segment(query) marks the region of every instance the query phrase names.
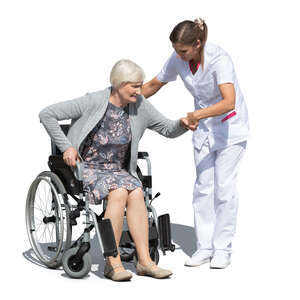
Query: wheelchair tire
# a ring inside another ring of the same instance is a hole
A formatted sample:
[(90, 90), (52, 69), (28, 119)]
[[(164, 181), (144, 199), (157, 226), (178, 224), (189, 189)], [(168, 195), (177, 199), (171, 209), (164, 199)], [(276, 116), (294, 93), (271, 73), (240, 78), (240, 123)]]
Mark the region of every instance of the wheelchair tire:
[(63, 197), (66, 191), (61, 181), (57, 175), (49, 171), (44, 171), (38, 175), (31, 185), (28, 192), (25, 212), (27, 232), (33, 251), (39, 260), (45, 265), (50, 268), (58, 268), (61, 264), (63, 253), (70, 247), (71, 241), (72, 229), (69, 217), (70, 209), (67, 201)]
[(62, 258), (62, 265), (64, 270), (66, 274), (72, 278), (82, 278), (84, 277), (90, 272), (92, 263), (91, 257), (89, 253), (85, 253), (82, 258), (82, 259), (79, 263), (75, 263), (74, 261), (75, 255), (78, 251), (78, 247), (74, 247), (67, 250), (64, 254)]

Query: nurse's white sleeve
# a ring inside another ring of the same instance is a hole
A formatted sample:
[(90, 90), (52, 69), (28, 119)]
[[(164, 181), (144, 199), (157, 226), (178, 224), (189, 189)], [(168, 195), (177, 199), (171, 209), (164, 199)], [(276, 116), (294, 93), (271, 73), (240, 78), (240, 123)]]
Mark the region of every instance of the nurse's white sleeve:
[(235, 81), (235, 72), (232, 60), (231, 59), (228, 54), (224, 53), (222, 53), (217, 59), (214, 65), (214, 72), (216, 76), (218, 86), (219, 85), (225, 83), (234, 83)]
[(178, 73), (176, 65), (176, 52), (173, 52), (173, 53), (169, 58), (158, 75), (155, 77), (160, 81), (166, 83), (171, 81), (175, 81), (177, 79)]

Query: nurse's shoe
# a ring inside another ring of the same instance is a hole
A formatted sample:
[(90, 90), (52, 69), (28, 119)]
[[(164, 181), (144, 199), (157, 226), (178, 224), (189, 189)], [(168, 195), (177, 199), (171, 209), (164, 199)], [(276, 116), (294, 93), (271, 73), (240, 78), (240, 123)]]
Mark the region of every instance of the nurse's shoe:
[(202, 250), (197, 250), (189, 259), (185, 261), (184, 265), (186, 266), (193, 267), (202, 265), (202, 264), (210, 262), (211, 258), (211, 252), (206, 251)]
[(213, 269), (223, 269), (227, 267), (230, 263), (231, 262), (229, 254), (215, 254), (212, 259), (210, 264), (210, 268)]

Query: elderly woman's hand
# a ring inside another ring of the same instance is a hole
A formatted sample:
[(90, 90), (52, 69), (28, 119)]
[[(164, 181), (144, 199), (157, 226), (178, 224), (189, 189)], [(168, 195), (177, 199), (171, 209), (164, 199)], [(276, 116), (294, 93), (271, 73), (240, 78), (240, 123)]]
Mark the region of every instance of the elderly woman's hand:
[(194, 124), (198, 124), (199, 121), (198, 120), (195, 114), (195, 112), (189, 112), (186, 117), (188, 121), (188, 122), (190, 125)]
[(190, 130), (195, 131), (197, 129), (198, 125), (198, 121), (197, 121), (193, 123), (191, 123), (187, 117), (183, 117), (185, 118), (181, 118), (180, 121), (180, 125), (185, 128)]
[(70, 166), (75, 167), (76, 165), (76, 160), (80, 160), (79, 159), (78, 151), (73, 147), (69, 147), (63, 154), (63, 159), (66, 164)]

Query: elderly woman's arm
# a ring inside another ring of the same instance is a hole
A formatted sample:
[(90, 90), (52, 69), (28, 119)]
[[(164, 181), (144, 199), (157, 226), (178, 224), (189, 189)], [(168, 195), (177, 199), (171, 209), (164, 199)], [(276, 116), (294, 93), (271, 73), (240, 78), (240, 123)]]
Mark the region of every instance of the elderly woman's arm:
[(75, 99), (62, 102), (51, 105), (42, 110), (39, 114), (39, 117), (41, 122), (45, 128), (53, 142), (57, 145), (61, 152), (65, 152), (69, 147), (72, 147), (72, 145), (62, 130), (58, 122), (58, 121), (62, 120), (77, 119), (82, 115), (88, 95), (86, 95)]
[(145, 110), (147, 115), (148, 123), (148, 128), (155, 131), (164, 136), (170, 138), (174, 138), (179, 136), (186, 132), (187, 132), (186, 126), (185, 125), (181, 119), (175, 120), (171, 120), (162, 115), (148, 100), (144, 99), (143, 103), (145, 106)]

